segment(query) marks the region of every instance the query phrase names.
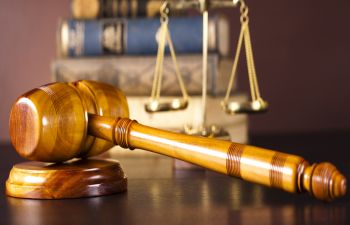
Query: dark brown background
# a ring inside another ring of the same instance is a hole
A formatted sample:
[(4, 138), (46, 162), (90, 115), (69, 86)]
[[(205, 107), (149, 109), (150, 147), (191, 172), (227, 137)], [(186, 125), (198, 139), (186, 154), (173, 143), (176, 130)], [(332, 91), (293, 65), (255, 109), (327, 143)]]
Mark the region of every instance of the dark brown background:
[[(253, 116), (250, 124), (252, 133), (271, 133), (306, 132), (330, 130), (344, 130), (350, 128), (350, 108), (347, 100), (350, 96), (349, 58), (350, 42), (350, 32), (349, 28), (350, 16), (350, 2), (346, 0), (323, 1), (261, 0), (245, 0), (250, 7), (251, 29), (257, 71), (263, 96), (271, 103), (271, 111), (265, 115)], [(51, 81), (49, 67), (56, 54), (55, 37), (58, 18), (69, 16), (69, 0), (52, 1), (34, 0), (28, 1), (20, 0), (18, 1), (0, 1), (0, 99), (1, 103), (0, 116), (0, 141), (8, 141), (8, 116), (11, 104), (17, 96), (34, 87)], [(235, 43), (239, 28), (238, 17), (238, 10), (226, 10), (222, 12), (229, 16), (232, 25), (233, 45)]]

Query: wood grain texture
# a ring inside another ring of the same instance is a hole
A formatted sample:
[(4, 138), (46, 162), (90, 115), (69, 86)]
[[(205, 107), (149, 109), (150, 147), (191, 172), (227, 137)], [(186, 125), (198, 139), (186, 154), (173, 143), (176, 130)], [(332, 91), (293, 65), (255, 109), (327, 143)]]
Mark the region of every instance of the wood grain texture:
[(22, 157), (32, 160), (47, 161), (65, 161), (71, 158), (72, 155), (79, 155), (87, 135), (87, 115), (77, 91), (73, 88), (65, 84), (55, 83), (31, 91), (18, 98), (11, 110), (10, 119), (10, 134), (12, 143)]
[(127, 187), (127, 178), (122, 169), (118, 161), (91, 159), (86, 160), (75, 160), (61, 164), (55, 164), (36, 162), (27, 162), (14, 165), (11, 171), (8, 179), (6, 183), (6, 194), (13, 197), (41, 199), (55, 199), (70, 198), (87, 197), (105, 195), (126, 191)]
[[(106, 85), (102, 83), (98, 82), (90, 81), (79, 81), (77, 82), (70, 83), (70, 85), (75, 87), (78, 91), (85, 105), (84, 107), (87, 113), (110, 117), (114, 118), (121, 117), (129, 117), (129, 112), (127, 103), (125, 95), (117, 89), (110, 85)], [(113, 145), (112, 143), (100, 138), (98, 138), (88, 135), (87, 138), (92, 140), (92, 144), (85, 143), (84, 150), (78, 157), (89, 157), (100, 154), (110, 149)]]
[[(165, 155), (201, 166), (217, 172), (241, 178), (248, 181), (268, 186), (279, 188), (292, 193), (307, 191), (319, 199), (328, 201), (346, 194), (346, 179), (331, 163), (324, 163), (311, 166), (301, 157), (247, 145), (243, 145), (227, 141), (193, 136), (166, 131), (142, 125), (133, 120), (128, 119), (128, 109), (125, 97), (122, 93), (109, 85), (90, 81), (80, 81), (72, 84), (53, 84), (29, 92), (21, 98), (29, 99), (31, 103), (23, 104), (21, 100), (16, 102), (11, 112), (10, 125), (11, 136), (15, 148), (22, 156), (33, 160), (50, 161), (64, 161), (70, 158), (96, 155), (105, 151), (114, 144), (131, 149), (135, 148), (142, 149)], [(48, 108), (42, 101), (49, 102)], [(45, 124), (43, 114), (47, 120)]]
[[(127, 148), (138, 148), (169, 156), (175, 158), (192, 163), (217, 172), (241, 178), (248, 181), (281, 189), (293, 193), (308, 191), (318, 199), (328, 201), (345, 195), (346, 189), (346, 179), (334, 166), (329, 163), (325, 164), (321, 172), (315, 173), (306, 172), (313, 168), (302, 158), (298, 156), (241, 144), (221, 140), (198, 137), (181, 134), (161, 130), (139, 124), (135, 121), (117, 118), (118, 119), (109, 118), (93, 115), (89, 115), (89, 125), (88, 132), (93, 135), (100, 136), (117, 144), (124, 140), (128, 140)], [(128, 124), (128, 129), (121, 128), (115, 125), (122, 120), (124, 125)], [(322, 171), (332, 170), (332, 176)], [(315, 186), (310, 190), (310, 183)]]
[(75, 157), (88, 157), (97, 155), (111, 148), (113, 144), (100, 138), (92, 137), (87, 134), (88, 118), (88, 113), (92, 113), (97, 115), (113, 117), (128, 117), (129, 113), (125, 96), (119, 91), (111, 86), (92, 81), (88, 82), (82, 81), (68, 84), (62, 83), (55, 83), (43, 86), (28, 92), (17, 99), (12, 108), (10, 115), (10, 134), (12, 143), (22, 157), (32, 160), (48, 162), (60, 162), (68, 160)]

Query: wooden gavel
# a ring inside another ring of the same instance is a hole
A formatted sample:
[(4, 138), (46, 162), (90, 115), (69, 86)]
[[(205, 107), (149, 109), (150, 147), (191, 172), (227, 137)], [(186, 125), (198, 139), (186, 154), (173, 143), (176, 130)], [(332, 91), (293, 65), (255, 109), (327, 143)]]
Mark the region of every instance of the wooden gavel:
[(292, 193), (307, 191), (319, 199), (328, 201), (346, 194), (346, 179), (331, 163), (310, 164), (301, 157), (251, 146), (226, 141), (175, 133), (153, 128), (139, 124), (137, 121), (128, 119), (129, 112), (125, 96), (117, 89), (109, 85), (92, 81), (80, 81), (72, 83), (53, 83), (32, 90), (17, 99), (11, 110), (10, 121), (10, 133), (12, 144), (21, 156), (30, 160), (49, 162), (62, 162), (74, 158), (83, 158), (97, 155), (111, 148), (114, 144), (131, 149), (138, 148), (169, 156), (201, 166), (214, 171), (268, 186), (279, 188)]

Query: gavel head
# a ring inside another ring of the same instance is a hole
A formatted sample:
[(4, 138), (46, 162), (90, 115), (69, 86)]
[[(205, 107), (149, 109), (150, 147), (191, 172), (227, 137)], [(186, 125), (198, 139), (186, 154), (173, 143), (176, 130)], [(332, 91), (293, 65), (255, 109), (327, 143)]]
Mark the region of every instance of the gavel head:
[(109, 85), (93, 81), (79, 81), (72, 83), (54, 83), (46, 85), (30, 91), (18, 98), (11, 109), (9, 126), (10, 128), (10, 137), (13, 145), (18, 153), (26, 159), (47, 162), (62, 162), (75, 157), (88, 157), (102, 153), (113, 146), (110, 142), (88, 135), (88, 113), (115, 118), (120, 117), (128, 117), (129, 113), (126, 99), (122, 92)]

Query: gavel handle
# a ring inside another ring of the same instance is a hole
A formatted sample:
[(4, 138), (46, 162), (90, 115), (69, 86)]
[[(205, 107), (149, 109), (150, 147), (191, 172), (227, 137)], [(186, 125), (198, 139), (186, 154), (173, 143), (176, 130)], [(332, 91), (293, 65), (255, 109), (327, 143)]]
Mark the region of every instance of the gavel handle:
[(324, 200), (330, 200), (341, 195), (345, 194), (346, 186), (346, 179), (336, 169), (332, 164), (328, 163), (315, 164), (311, 166), (302, 158), (298, 156), (222, 140), (213, 139), (170, 132), (142, 125), (133, 120), (126, 118), (110, 118), (89, 114), (88, 131), (90, 135), (102, 138), (122, 147), (132, 149), (136, 148), (150, 151), (168, 156), (195, 164), (214, 171), (268, 186), (279, 188), (292, 193), (308, 191), (317, 198)]

